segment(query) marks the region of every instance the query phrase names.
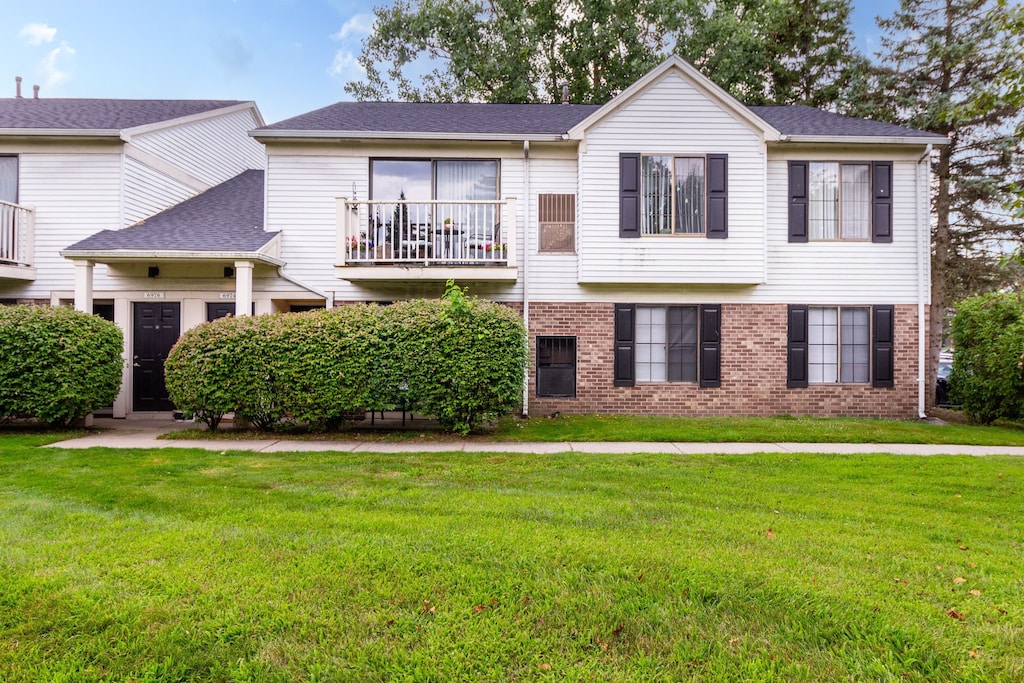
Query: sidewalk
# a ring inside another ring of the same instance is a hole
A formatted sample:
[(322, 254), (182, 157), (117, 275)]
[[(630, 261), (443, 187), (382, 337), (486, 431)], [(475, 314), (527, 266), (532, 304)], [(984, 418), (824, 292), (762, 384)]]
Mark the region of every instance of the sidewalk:
[(102, 447), (123, 449), (136, 448), (191, 448), (215, 451), (290, 452), (347, 452), (360, 453), (457, 452), (550, 454), (567, 452), (596, 453), (733, 454), (770, 453), (811, 453), (834, 454), (882, 453), (908, 455), (1011, 455), (1024, 456), (1024, 447), (996, 446), (899, 444), (797, 443), (618, 442), (490, 442), (457, 440), (443, 441), (370, 442), (351, 440), (326, 440), (310, 441), (269, 438), (256, 440), (206, 440), (157, 438), (178, 430), (194, 427), (193, 423), (147, 420), (116, 420), (97, 418), (94, 425), (107, 431), (52, 444), (49, 447), (72, 449)]

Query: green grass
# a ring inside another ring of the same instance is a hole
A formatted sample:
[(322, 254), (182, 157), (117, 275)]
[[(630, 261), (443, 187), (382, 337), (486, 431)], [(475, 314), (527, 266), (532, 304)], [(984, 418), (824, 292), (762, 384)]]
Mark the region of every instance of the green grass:
[[(914, 421), (844, 418), (778, 417), (768, 418), (700, 418), (602, 415), (566, 415), (555, 418), (503, 419), (483, 433), (467, 437), (467, 441), (478, 440), (508, 442), (606, 441), (667, 442), (738, 442), (871, 443), (956, 444), (1006, 446), (1024, 446), (1024, 424), (1013, 423), (985, 426), (954, 423), (936, 424)], [(456, 437), (433, 428), (390, 430), (375, 430), (361, 424), (357, 428), (328, 434), (278, 433), (270, 434), (253, 430), (227, 430), (212, 432), (202, 429), (176, 431), (166, 438), (183, 439), (220, 438), (230, 440), (274, 438), (315, 439), (351, 439), (367, 441), (387, 441), (451, 440)]]
[(1024, 530), (1020, 516), (1024, 461), (1008, 458), (782, 455), (726, 456), (439, 454), (261, 454), (170, 449), (147, 451), (41, 449), (46, 436), (0, 436), (0, 681), (396, 681), (1017, 680), (1024, 678)]

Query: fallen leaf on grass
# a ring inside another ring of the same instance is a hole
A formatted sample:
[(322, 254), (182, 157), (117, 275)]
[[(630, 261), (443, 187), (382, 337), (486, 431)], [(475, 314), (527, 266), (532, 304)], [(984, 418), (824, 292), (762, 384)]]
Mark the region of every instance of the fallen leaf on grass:
[(486, 608), (485, 606), (481, 605), (476, 605), (472, 608), (474, 612), (479, 613), (485, 610)]
[(542, 670), (551, 670), (552, 668), (551, 664), (544, 662), (539, 665)]
[(774, 539), (775, 535), (772, 529), (770, 528), (766, 529), (766, 534), (769, 539)]
[(946, 613), (951, 617), (958, 620), (964, 620), (964, 616), (960, 613), (952, 609), (948, 609)]
[(969, 593), (975, 596), (979, 596), (981, 595), (981, 591), (977, 589), (974, 589), (969, 591)]
[(959, 576), (955, 578), (954, 577), (953, 582), (956, 584), (962, 584), (966, 582), (966, 579), (962, 577)]
[(430, 600), (424, 600), (422, 609), (423, 613), (436, 613), (436, 607), (430, 604)]
[(942, 568), (942, 566), (940, 565), (935, 565), (935, 566), (937, 570), (941, 570)]
[(964, 545), (959, 545), (958, 548), (963, 551), (965, 551), (969, 549), (969, 547)]
[(968, 563), (971, 568), (976, 568), (977, 566), (975, 563), (971, 562)]
[(981, 654), (976, 651), (972, 650), (968, 650), (968, 653), (970, 657), (975, 658), (980, 658)]

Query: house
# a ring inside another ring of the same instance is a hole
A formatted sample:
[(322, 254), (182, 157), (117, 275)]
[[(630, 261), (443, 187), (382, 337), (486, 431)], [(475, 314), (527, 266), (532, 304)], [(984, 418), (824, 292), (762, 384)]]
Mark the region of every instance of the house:
[[(205, 301), (230, 305), (235, 299), (235, 279), (225, 280), (223, 266), (241, 261), (260, 267), (273, 267), (273, 236), (262, 232), (262, 173), (265, 157), (262, 146), (246, 134), (264, 123), (253, 102), (194, 100), (131, 100), (20, 98), (0, 99), (0, 303), (72, 304), (118, 322), (126, 338), (125, 389), (111, 410), (119, 417), (136, 410), (170, 409), (163, 384), (162, 361), (181, 329), (205, 320)], [(227, 242), (210, 228), (217, 216), (208, 214), (175, 230), (167, 221), (226, 185), (230, 189), (243, 185), (258, 209), (244, 215), (249, 235), (242, 243)], [(194, 250), (187, 231), (204, 235), (204, 244)], [(159, 241), (143, 239), (157, 227), (162, 231)], [(223, 252), (212, 256), (202, 251), (213, 245)], [(164, 285), (173, 276), (173, 288)]]
[(253, 131), (267, 149), (267, 224), (281, 231), (285, 271), (333, 295), (326, 305), (436, 295), (450, 277), (477, 294), (519, 309), (528, 325), (532, 363), (524, 404), (531, 413), (609, 412), (675, 415), (788, 415), (917, 417), (925, 409), (925, 358), (929, 288), (929, 149), (947, 141), (941, 136), (798, 106), (746, 107), (674, 56), (604, 106), (387, 103), (340, 103)]
[[(273, 125), (258, 125), (248, 134), (266, 150), (262, 195), (253, 176), (234, 178), (262, 207), (258, 238), (227, 220), (238, 212), (217, 207), (242, 195), (230, 187), (213, 188), (134, 227), (64, 240), (63, 256), (78, 264), (74, 290), (51, 295), (51, 300), (74, 299), (81, 308), (94, 296), (121, 302), (119, 322), (128, 330), (153, 300), (193, 311), (181, 328), (200, 321), (203, 306), (233, 299), (239, 315), (439, 295), (450, 278), (471, 292), (520, 310), (528, 326), (532, 363), (524, 393), (524, 410), (534, 414), (586, 412), (709, 416), (786, 414), (916, 417), (924, 412), (929, 284), (929, 162), (931, 147), (947, 143), (942, 136), (797, 106), (745, 107), (677, 57), (671, 57), (604, 106), (341, 102)], [(125, 412), (146, 410), (146, 403), (121, 399)], [(105, 264), (105, 275), (87, 276), (91, 263)], [(126, 393), (142, 381), (126, 372)]]

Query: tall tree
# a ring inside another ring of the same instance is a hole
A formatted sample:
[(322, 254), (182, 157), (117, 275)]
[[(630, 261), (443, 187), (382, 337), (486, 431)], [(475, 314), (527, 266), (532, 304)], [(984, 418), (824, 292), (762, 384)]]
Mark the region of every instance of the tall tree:
[(893, 17), (877, 20), (884, 32), (875, 65), (860, 74), (845, 107), (849, 113), (893, 121), (948, 136), (951, 144), (938, 147), (931, 160), (934, 182), (932, 244), (931, 368), (937, 366), (946, 310), (953, 301), (999, 283), (998, 253), (1024, 238), (1024, 222), (1020, 213), (1014, 216), (1013, 205), (1024, 182), (1024, 96), (1024, 35), (1021, 31), (1020, 9), (992, 0), (903, 0)]
[(698, 0), (687, 0), (676, 18), (677, 41), (675, 51), (731, 94), (747, 104), (807, 104), (812, 106), (832, 108), (847, 84), (848, 74), (864, 60), (852, 47), (853, 36), (849, 26), (851, 7), (848, 0), (720, 0), (712, 4)]
[(568, 82), (571, 101), (585, 103), (604, 102), (651, 68), (666, 50), (666, 35), (659, 23), (664, 0), (399, 0), (389, 7), (376, 7), (374, 30), (364, 41), (359, 61), (366, 71), (366, 79), (347, 83), (345, 90), (360, 100), (399, 98), (403, 100), (525, 102), (559, 102), (562, 82)]
[(721, 0), (715, 3), (691, 0), (398, 0), (393, 5), (375, 9), (374, 32), (364, 40), (360, 62), (367, 72), (364, 80), (348, 83), (345, 90), (358, 99), (388, 99), (395, 96), (407, 100), (519, 102), (558, 102), (562, 82), (568, 83), (572, 102), (603, 103), (628, 86), (671, 52), (681, 55), (722, 87), (748, 104), (800, 102), (824, 107), (834, 103), (850, 65), (856, 61), (849, 29), (850, 0)]

